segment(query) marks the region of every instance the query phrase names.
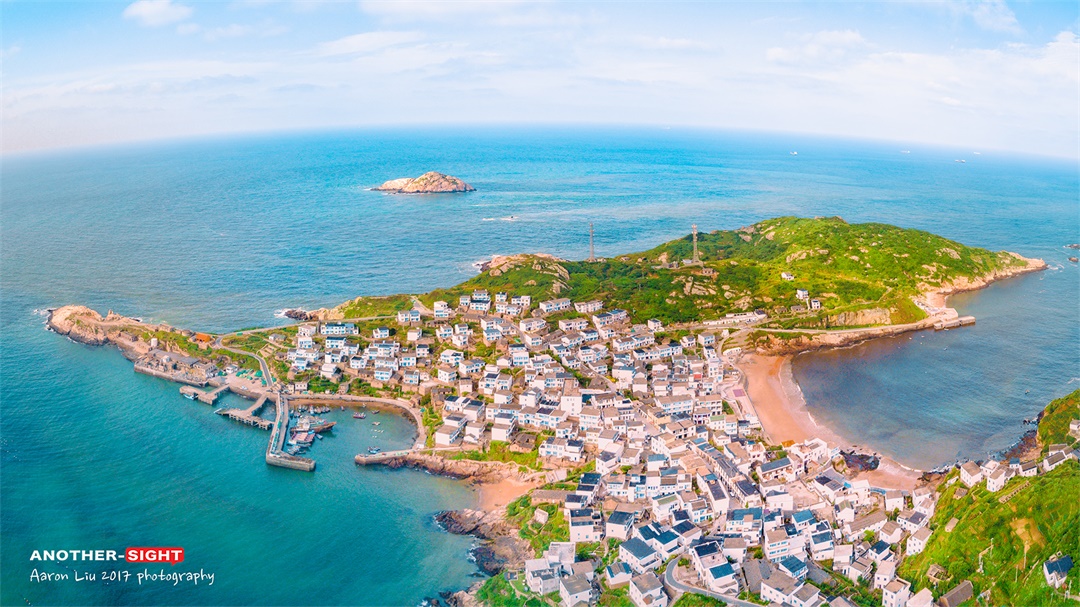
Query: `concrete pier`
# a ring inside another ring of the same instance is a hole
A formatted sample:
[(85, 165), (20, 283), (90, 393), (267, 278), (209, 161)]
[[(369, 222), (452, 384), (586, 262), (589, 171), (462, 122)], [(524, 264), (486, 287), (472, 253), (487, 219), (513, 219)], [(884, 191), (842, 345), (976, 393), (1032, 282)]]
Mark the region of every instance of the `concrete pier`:
[(252, 406), (245, 410), (237, 409), (218, 409), (215, 413), (245, 424), (258, 427), (265, 430), (269, 430), (273, 425), (272, 421), (258, 417), (257, 413), (267, 402), (268, 398), (264, 395), (259, 398)]
[(407, 450), (398, 450), (374, 454), (359, 454), (355, 456), (354, 460), (357, 465), (372, 465), (384, 463), (387, 461), (407, 455), (411, 451)]
[(935, 330), (942, 330), (972, 325), (976, 324), (976, 319), (972, 316), (962, 316), (951, 320), (943, 321), (939, 321), (934, 324)]
[(290, 455), (284, 452), (283, 448), (287, 432), (289, 420), (289, 407), (287, 397), (279, 394), (276, 404), (276, 417), (272, 427), (271, 435), (265, 458), (267, 464), (275, 466), (306, 471), (314, 471), (316, 463), (313, 459)]
[(201, 402), (213, 405), (216, 401), (221, 393), (229, 389), (228, 384), (219, 386), (208, 392), (191, 386), (183, 386), (179, 389), (182, 395), (192, 395)]

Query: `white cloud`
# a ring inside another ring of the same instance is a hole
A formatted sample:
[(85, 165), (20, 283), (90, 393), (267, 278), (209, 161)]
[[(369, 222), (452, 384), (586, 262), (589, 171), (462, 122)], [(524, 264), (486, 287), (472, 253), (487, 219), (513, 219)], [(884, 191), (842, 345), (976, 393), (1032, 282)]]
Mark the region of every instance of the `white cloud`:
[(251, 33), (252, 29), (250, 26), (235, 24), (230, 25), (209, 30), (204, 35), (206, 40), (210, 41), (214, 41), (222, 39), (242, 37)]
[(1012, 33), (1022, 33), (1023, 31), (1014, 13), (1007, 5), (1004, 0), (962, 0), (951, 5), (958, 12), (971, 18), (981, 28), (992, 31)]
[(480, 14), (497, 14), (525, 4), (517, 0), (489, 1), (425, 0), (361, 0), (360, 7), (366, 13), (395, 19), (410, 20), (419, 20), (452, 16), (474, 16)]
[(392, 47), (419, 41), (423, 37), (419, 32), (399, 31), (374, 31), (349, 36), (320, 44), (316, 50), (316, 54), (322, 56), (329, 56), (355, 54), (366, 54)]
[(641, 47), (652, 50), (707, 50), (711, 46), (703, 42), (686, 38), (671, 38), (662, 36), (658, 37), (647, 37), (644, 36), (636, 38)]
[(124, 18), (136, 20), (145, 26), (155, 27), (174, 23), (186, 20), (193, 14), (193, 8), (183, 5), (175, 4), (170, 0), (138, 0), (125, 8), (122, 14)]
[(827, 30), (804, 36), (800, 39), (803, 44), (791, 47), (774, 47), (766, 50), (766, 59), (771, 62), (791, 64), (802, 63), (813, 63), (837, 61), (847, 56), (849, 51), (866, 46), (866, 41), (859, 32), (852, 30)]

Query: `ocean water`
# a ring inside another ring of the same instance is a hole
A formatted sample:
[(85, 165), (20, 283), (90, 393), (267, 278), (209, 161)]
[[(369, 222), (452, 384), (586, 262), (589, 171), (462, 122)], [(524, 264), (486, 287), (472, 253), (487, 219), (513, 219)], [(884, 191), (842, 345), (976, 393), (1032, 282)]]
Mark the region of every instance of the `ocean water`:
[[(441, 533), (431, 522), (432, 512), (470, 505), (475, 498), (463, 484), (410, 471), (356, 469), (350, 457), (374, 441), (387, 448), (408, 443), (412, 431), (404, 420), (384, 421), (379, 435), (343, 414), (333, 437), (315, 444), (315, 474), (267, 468), (262, 459), (267, 434), (214, 416), (210, 407), (182, 399), (172, 383), (137, 375), (115, 350), (78, 345), (43, 330), (41, 310), (72, 302), (197, 329), (226, 330), (279, 322), (275, 309), (334, 305), (357, 295), (423, 291), (456, 283), (476, 273), (471, 264), (492, 254), (542, 251), (573, 259), (588, 255), (588, 222), (595, 223), (598, 255), (640, 250), (688, 233), (691, 222), (705, 230), (732, 228), (777, 215), (839, 215), (850, 221), (879, 221), (928, 230), (970, 244), (1046, 258), (1055, 269), (954, 298), (954, 306), (979, 318), (977, 326), (944, 333), (928, 332), (795, 359), (794, 370), (813, 413), (852, 440), (922, 467), (1005, 447), (1024, 431), (1019, 422), (1080, 383), (1080, 272), (1061, 245), (1080, 240), (1080, 189), (1075, 162), (892, 144), (764, 134), (652, 129), (391, 129), (180, 141), (4, 157), (0, 169), (0, 366), (1, 603), (8, 604), (316, 604), (414, 605), (427, 595), (470, 584), (476, 569), (465, 559), (470, 540)], [(122, 548), (131, 545), (181, 545), (188, 557), (174, 569), (215, 571), (214, 587), (29, 581), (34, 548)], [(479, 190), (465, 195), (402, 197), (367, 191), (384, 180), (431, 170), (457, 175)]]

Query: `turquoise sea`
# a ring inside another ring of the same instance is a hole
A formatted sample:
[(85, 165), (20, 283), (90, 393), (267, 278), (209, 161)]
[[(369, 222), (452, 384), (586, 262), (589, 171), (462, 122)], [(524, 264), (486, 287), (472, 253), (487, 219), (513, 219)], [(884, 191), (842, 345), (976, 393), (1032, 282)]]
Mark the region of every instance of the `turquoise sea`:
[[(174, 384), (136, 374), (115, 349), (83, 347), (44, 330), (42, 310), (72, 302), (198, 329), (225, 330), (280, 322), (274, 311), (284, 308), (330, 306), (359, 294), (416, 292), (456, 283), (476, 273), (471, 264), (492, 254), (542, 251), (573, 259), (588, 255), (588, 222), (595, 224), (598, 255), (640, 250), (687, 233), (692, 222), (705, 230), (732, 228), (777, 215), (839, 215), (850, 221), (878, 221), (924, 229), (970, 244), (1044, 257), (1053, 269), (954, 298), (954, 306), (979, 318), (976, 327), (942, 333), (924, 333), (796, 358), (794, 371), (815, 416), (851, 439), (921, 468), (1005, 448), (1023, 432), (1022, 418), (1031, 417), (1050, 399), (1080, 387), (1080, 271), (1061, 246), (1080, 240), (1080, 186), (1076, 161), (771, 134), (649, 129), (502, 128), (496, 129), (391, 129), (195, 140), (4, 156), (0, 170), (0, 492), (0, 604), (415, 605), (428, 595), (469, 585), (476, 569), (466, 558), (471, 540), (442, 533), (431, 521), (434, 511), (471, 505), (476, 497), (460, 483), (411, 471), (356, 469), (350, 457), (369, 444), (406, 445), (413, 431), (403, 419), (384, 416), (380, 433), (342, 413), (333, 437), (315, 444), (315, 474), (267, 468), (262, 460), (267, 434), (214, 416), (210, 407), (182, 399)], [(33, 549), (120, 549), (136, 546), (184, 546), (187, 560), (172, 570), (215, 572), (214, 586), (30, 581)], [(367, 191), (383, 180), (436, 169), (463, 178), (479, 191), (464, 195), (401, 198)]]

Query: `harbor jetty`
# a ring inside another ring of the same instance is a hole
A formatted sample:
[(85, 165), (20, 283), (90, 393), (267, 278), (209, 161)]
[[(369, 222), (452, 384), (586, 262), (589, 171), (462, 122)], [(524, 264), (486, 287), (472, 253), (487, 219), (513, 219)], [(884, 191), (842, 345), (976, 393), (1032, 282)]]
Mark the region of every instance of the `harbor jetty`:
[(229, 389), (228, 384), (223, 384), (209, 391), (201, 390), (193, 386), (187, 385), (181, 386), (180, 393), (190, 399), (199, 401), (211, 405), (215, 404), (220, 394)]
[(269, 420), (258, 417), (257, 412), (264, 407), (269, 398), (264, 395), (257, 399), (255, 403), (247, 409), (218, 409), (215, 413), (221, 415), (248, 425), (258, 427), (264, 430), (270, 430), (274, 423)]
[(961, 316), (951, 320), (943, 320), (935, 322), (934, 325), (934, 330), (943, 330), (972, 325), (976, 324), (976, 318), (973, 316)]
[(279, 393), (276, 400), (276, 417), (272, 425), (271, 437), (266, 452), (265, 460), (268, 465), (306, 471), (314, 471), (316, 464), (315, 460), (286, 453), (283, 450), (289, 423), (289, 406), (287, 397)]

